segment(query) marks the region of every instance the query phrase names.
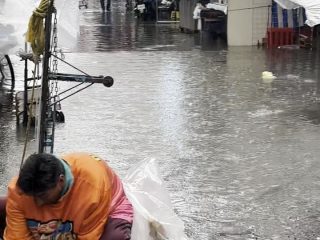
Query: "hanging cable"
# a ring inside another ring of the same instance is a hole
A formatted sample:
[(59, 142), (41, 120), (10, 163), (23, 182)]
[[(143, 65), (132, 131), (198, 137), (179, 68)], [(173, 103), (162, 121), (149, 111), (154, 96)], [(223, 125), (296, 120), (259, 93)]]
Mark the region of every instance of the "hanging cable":
[(28, 138), (31, 124), (33, 112), (34, 95), (36, 79), (36, 74), (37, 66), (39, 69), (39, 63), (35, 63), (35, 65), (33, 73), (33, 86), (32, 88), (31, 99), (28, 110), (29, 114), (28, 115), (28, 119), (26, 131), (25, 136), (25, 140), (23, 152), (21, 161), (20, 168), (20, 170), (23, 164), (26, 152), (28, 142)]

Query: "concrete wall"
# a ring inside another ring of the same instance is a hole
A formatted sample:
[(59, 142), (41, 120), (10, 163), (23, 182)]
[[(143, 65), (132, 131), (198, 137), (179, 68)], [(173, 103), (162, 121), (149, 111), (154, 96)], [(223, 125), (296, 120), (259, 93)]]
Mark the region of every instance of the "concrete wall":
[(228, 45), (233, 46), (241, 46), (256, 45), (259, 40), (261, 42), (263, 37), (265, 37), (268, 21), (268, 13), (272, 10), (265, 6), (271, 5), (271, 0), (228, 0), (228, 25), (227, 29), (228, 33)]

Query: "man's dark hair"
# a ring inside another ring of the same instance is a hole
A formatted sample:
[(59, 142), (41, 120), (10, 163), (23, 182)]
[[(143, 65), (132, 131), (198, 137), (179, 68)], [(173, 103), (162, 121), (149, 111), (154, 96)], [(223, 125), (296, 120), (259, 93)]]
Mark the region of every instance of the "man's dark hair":
[(17, 185), (25, 194), (30, 195), (35, 195), (46, 191), (51, 189), (56, 186), (59, 176), (64, 173), (64, 169), (63, 165), (59, 159), (53, 155), (44, 153), (38, 154), (33, 154), (27, 158), (22, 167), (20, 171), (19, 176), (17, 181)]

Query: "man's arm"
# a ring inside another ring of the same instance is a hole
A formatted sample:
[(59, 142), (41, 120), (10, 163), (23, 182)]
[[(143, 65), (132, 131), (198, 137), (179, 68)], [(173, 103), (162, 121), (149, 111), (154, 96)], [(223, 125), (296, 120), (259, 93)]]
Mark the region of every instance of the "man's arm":
[(4, 240), (33, 240), (32, 236), (27, 227), (25, 218), (22, 210), (20, 206), (19, 205), (19, 198), (21, 198), (15, 189), (15, 185), (16, 181), (12, 181), (9, 186), (8, 191), (8, 196), (6, 206), (6, 226), (4, 234)]
[(87, 217), (84, 219), (81, 225), (80, 234), (79, 232), (77, 240), (91, 240), (96, 239), (96, 240), (100, 239), (101, 236), (104, 230), (106, 223), (107, 223), (109, 207), (111, 200), (110, 202), (110, 197), (107, 196), (110, 195), (106, 193), (105, 198), (101, 198), (101, 200), (91, 205), (88, 209)]

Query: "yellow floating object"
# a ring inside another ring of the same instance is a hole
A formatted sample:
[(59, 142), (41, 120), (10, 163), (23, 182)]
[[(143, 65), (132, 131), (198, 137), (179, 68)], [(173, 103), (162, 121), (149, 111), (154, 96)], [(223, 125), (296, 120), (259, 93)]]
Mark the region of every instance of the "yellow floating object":
[(262, 78), (265, 79), (275, 79), (276, 77), (277, 76), (273, 75), (273, 73), (268, 71), (264, 71), (263, 73), (262, 71)]

